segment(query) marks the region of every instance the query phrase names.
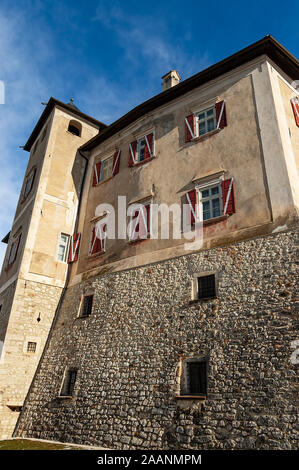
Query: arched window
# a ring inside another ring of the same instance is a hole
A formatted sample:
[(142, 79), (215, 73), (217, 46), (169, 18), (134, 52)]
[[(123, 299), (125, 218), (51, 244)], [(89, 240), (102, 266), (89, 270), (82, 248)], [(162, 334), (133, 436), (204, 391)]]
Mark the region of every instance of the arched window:
[(82, 127), (80, 123), (76, 121), (72, 120), (69, 122), (68, 131), (73, 134), (80, 137), (81, 135), (81, 131)]

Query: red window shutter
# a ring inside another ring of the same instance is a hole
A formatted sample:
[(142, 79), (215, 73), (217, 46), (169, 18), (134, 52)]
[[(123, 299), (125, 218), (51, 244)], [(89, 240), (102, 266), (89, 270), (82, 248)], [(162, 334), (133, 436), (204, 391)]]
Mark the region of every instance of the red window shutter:
[(74, 262), (78, 260), (78, 255), (80, 243), (80, 237), (81, 239), (80, 233), (75, 233), (71, 238), (70, 243), (68, 261), (69, 263)]
[(222, 188), (223, 210), (223, 214), (233, 215), (236, 211), (235, 201), (234, 188), (234, 183), (232, 178), (222, 181)]
[(101, 162), (99, 162), (94, 165), (93, 177), (93, 181), (92, 185), (95, 186), (96, 186), (99, 181), (100, 171), (101, 166)]
[[(130, 240), (134, 240), (138, 239), (139, 229), (140, 218), (139, 217), (139, 210), (138, 210), (134, 212), (131, 217), (131, 227)], [(137, 220), (138, 218), (138, 222)]]
[(187, 193), (187, 198), (189, 218), (188, 222), (192, 224), (191, 225), (195, 224), (196, 207), (197, 203), (197, 193), (196, 189), (193, 189)]
[(185, 141), (188, 142), (192, 140), (195, 136), (195, 117), (193, 113), (185, 118)]
[(145, 152), (144, 159), (149, 158), (153, 156), (153, 133), (151, 133), (147, 135), (146, 138)]
[[(220, 101), (215, 104), (216, 116), (216, 125), (219, 123), (219, 129), (221, 129), (227, 126), (226, 107), (226, 106), (224, 101)], [(219, 122), (219, 118), (220, 118), (220, 122)], [(220, 116), (221, 114), (221, 118)]]
[[(137, 141), (135, 141), (130, 144), (129, 153), (129, 164), (128, 162), (129, 167), (131, 167), (135, 164), (137, 157)], [(134, 155), (134, 160), (133, 158)], [(134, 161), (135, 159), (135, 163)]]
[(120, 150), (118, 150), (114, 153), (113, 164), (112, 171), (112, 175), (114, 176), (119, 172), (120, 158)]
[(291, 101), (292, 106), (294, 114), (296, 124), (299, 128), (299, 99), (297, 98), (292, 98)]
[(103, 224), (99, 226), (95, 226), (92, 230), (90, 254), (101, 253), (105, 250), (105, 240), (106, 224)]

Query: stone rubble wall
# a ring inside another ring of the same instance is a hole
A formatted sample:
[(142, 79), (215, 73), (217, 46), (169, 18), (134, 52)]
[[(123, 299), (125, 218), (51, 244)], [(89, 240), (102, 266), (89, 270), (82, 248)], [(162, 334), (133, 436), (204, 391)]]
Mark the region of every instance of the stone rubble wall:
[[(297, 339), (298, 307), (296, 300), (296, 229), (245, 241), (121, 272), (113, 273), (90, 279), (68, 289), (51, 340), (19, 421), (15, 435), (123, 449), (297, 449), (295, 427), (297, 414), (296, 401), (296, 365), (291, 360), (293, 341)], [(175, 398), (179, 391), (180, 362), (183, 358), (209, 356), (207, 397), (204, 403), (194, 400), (181, 402)], [(195, 272), (217, 271), (219, 283), (217, 299), (191, 303), (191, 287)], [(78, 371), (73, 400), (58, 398), (66, 367), (77, 367)], [(81, 295), (93, 292), (95, 297), (91, 317), (77, 318)]]
[[(5, 312), (9, 319), (4, 338), (4, 347), (0, 363), (0, 438), (7, 438), (11, 436), (15, 427), (19, 412), (11, 409), (10, 405), (22, 406), (32, 380), (50, 330), (62, 290), (61, 288), (26, 280), (20, 279), (3, 292), (4, 298), (11, 298), (10, 304), (4, 302)], [(27, 352), (27, 342), (36, 342), (36, 352)], [(40, 322), (36, 321), (40, 314)]]

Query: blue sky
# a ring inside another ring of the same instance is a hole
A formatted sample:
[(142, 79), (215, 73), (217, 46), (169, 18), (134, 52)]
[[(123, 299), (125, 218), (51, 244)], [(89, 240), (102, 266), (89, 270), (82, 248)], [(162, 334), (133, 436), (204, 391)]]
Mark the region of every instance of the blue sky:
[[(24, 145), (43, 109), (42, 103), (52, 96), (67, 103), (72, 96), (76, 105), (84, 112), (108, 124), (138, 104), (161, 91), (161, 76), (171, 69), (177, 69), (184, 79), (256, 41), (270, 33), (296, 56), (299, 57), (299, 37), (298, 30), (299, 2), (291, 0), (286, 4), (277, 1), (225, 2), (216, 1), (208, 2), (183, 0), (140, 2), (133, 1), (77, 0), (68, 1), (44, 0), (0, 0), (0, 78), (5, 84), (5, 104), (0, 104), (0, 198), (3, 202), (0, 207), (0, 237), (4, 236), (10, 229), (29, 154), (18, 147)], [(6, 247), (0, 243), (0, 263)]]

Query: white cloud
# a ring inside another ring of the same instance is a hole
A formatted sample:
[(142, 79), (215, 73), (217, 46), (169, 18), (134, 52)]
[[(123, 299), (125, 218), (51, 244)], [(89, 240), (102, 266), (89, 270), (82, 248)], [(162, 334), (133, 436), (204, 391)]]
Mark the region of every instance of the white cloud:
[[(101, 22), (104, 27), (113, 31), (113, 34), (118, 38), (120, 46), (124, 49), (126, 59), (128, 60), (131, 68), (138, 67), (143, 64), (146, 69), (149, 76), (158, 78), (172, 69), (178, 69), (182, 78), (186, 78), (191, 75), (198, 72), (210, 64), (210, 60), (206, 52), (199, 52), (196, 56), (187, 51), (182, 45), (186, 40), (186, 32), (182, 38), (174, 34), (170, 34), (164, 21), (158, 18), (145, 15), (127, 15), (118, 3), (111, 6), (103, 1), (99, 3), (93, 20)], [(187, 32), (188, 40), (191, 40), (190, 33)]]

